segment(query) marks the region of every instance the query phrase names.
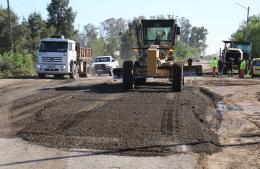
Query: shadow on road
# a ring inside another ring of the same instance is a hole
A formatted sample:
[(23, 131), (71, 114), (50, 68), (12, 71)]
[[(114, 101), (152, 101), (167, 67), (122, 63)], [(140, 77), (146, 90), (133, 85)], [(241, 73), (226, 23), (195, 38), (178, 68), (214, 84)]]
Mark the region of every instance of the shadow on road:
[(125, 89), (121, 83), (106, 83), (90, 85), (80, 85), (64, 86), (55, 88), (56, 91), (77, 91), (92, 92), (100, 94), (112, 93), (116, 93), (135, 92), (151, 92), (160, 93), (167, 92), (171, 92), (171, 85), (168, 83), (152, 82), (148, 82), (148, 83), (136, 86), (134, 89), (129, 90)]

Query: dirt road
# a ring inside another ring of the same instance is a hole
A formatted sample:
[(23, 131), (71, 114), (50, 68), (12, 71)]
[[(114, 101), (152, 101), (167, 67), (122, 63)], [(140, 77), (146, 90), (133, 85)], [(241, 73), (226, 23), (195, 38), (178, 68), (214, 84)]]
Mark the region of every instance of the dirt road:
[[(148, 86), (141, 86), (131, 91), (125, 91), (119, 83), (113, 81), (108, 77), (72, 80), (54, 80), (50, 79), (44, 80), (31, 79), (17, 80), (0, 80), (0, 137), (4, 137), (0, 141), (0, 168), (92, 168), (218, 168), (233, 167), (235, 162), (229, 153), (236, 148), (224, 148), (223, 144), (234, 144), (227, 134), (231, 132), (223, 127), (227, 120), (234, 117), (225, 117), (224, 111), (228, 113), (226, 109), (222, 111), (218, 109), (221, 104), (225, 105), (230, 101), (225, 99), (227, 94), (217, 94), (221, 87), (233, 83), (230, 79), (215, 81), (209, 78), (197, 79), (187, 79), (187, 85), (181, 93), (171, 93), (168, 82), (149, 81)], [(259, 146), (258, 142), (257, 128), (252, 145), (245, 145), (255, 153), (245, 165), (254, 168), (260, 167), (257, 157)], [(260, 80), (244, 81), (242, 85), (260, 87)], [(236, 97), (233, 87), (229, 94), (229, 98)], [(223, 164), (221, 154), (231, 161)], [(256, 116), (252, 116), (251, 120), (258, 124), (253, 117), (258, 117), (256, 111)], [(258, 104), (251, 110), (259, 108), (259, 99)], [(256, 94), (257, 99), (257, 93), (254, 89), (251, 94)], [(245, 150), (239, 146), (237, 151)], [(248, 144), (248, 139), (243, 141)]]

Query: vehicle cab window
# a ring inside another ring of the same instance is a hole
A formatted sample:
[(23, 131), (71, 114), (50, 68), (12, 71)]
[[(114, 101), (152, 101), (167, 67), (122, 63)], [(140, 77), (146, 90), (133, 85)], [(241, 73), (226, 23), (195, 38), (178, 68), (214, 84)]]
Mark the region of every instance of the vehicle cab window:
[(69, 51), (73, 51), (73, 47), (72, 43), (69, 43), (69, 47), (68, 45)]
[(99, 57), (95, 59), (95, 62), (110, 62), (111, 61), (110, 57)]

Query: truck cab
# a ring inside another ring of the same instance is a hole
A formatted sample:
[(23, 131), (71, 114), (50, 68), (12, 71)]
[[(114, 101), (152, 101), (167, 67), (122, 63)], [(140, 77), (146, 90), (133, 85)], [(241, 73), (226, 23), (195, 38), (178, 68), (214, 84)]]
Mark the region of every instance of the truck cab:
[(231, 60), (233, 65), (234, 70), (235, 69), (239, 69), (239, 66), (242, 59), (249, 60), (251, 59), (251, 50), (252, 46), (251, 43), (247, 42), (229, 41), (223, 41), (225, 45), (223, 50), (222, 53), (221, 58), (224, 62), (228, 60)]
[(38, 75), (39, 78), (44, 78), (46, 74), (47, 75), (61, 76), (66, 75), (70, 75), (72, 79), (73, 78), (77, 72), (76, 61), (77, 58), (76, 45), (75, 41), (67, 39), (65, 39), (62, 37), (54, 37), (50, 38), (47, 38), (41, 39), (41, 41), (39, 49), (37, 56), (37, 64), (36, 71)]

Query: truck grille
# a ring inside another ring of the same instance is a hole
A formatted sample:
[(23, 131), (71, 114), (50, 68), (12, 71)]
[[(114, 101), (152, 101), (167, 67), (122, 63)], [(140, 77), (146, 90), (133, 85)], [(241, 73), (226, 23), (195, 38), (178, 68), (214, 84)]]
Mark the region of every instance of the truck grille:
[(42, 62), (54, 62), (59, 63), (57, 62), (62, 62), (62, 57), (42, 57)]
[(105, 64), (97, 64), (96, 66), (95, 64), (95, 69), (105, 69), (105, 67), (106, 69)]

